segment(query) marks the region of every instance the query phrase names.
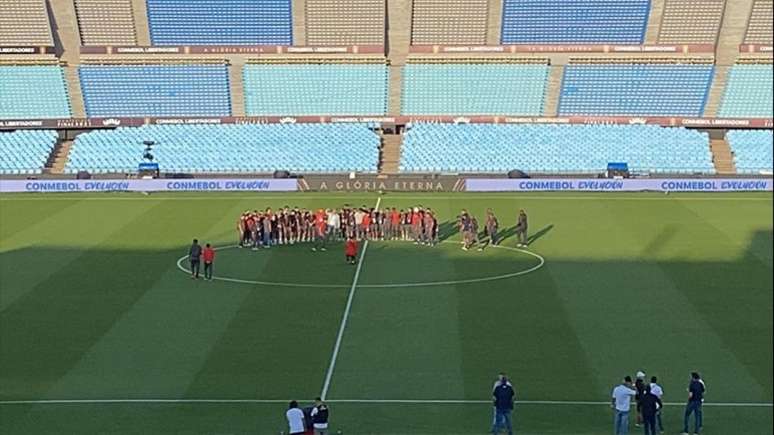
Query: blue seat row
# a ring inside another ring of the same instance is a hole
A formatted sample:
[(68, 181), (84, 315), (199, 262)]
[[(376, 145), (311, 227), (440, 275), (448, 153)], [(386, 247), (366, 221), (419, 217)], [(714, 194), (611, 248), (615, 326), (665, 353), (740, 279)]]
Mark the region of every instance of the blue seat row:
[(423, 173), (451, 173), (488, 172), (502, 174), (513, 169), (520, 169), (528, 172), (554, 174), (597, 174), (605, 171), (609, 162), (627, 162), (632, 171), (655, 173), (693, 173), (714, 174), (714, 167), (707, 133), (681, 128), (666, 128), (650, 125), (551, 125), (445, 124), (417, 123), (412, 126), (404, 136), (400, 166), (400, 171)]
[(56, 144), (58, 136), (55, 130), (19, 130), (6, 133), (0, 131), (0, 175), (32, 175), (41, 173), (51, 152)]
[(772, 118), (773, 110), (772, 102), (774, 99), (773, 85), (774, 79), (774, 65), (770, 64), (746, 64), (734, 65), (730, 69), (726, 87), (719, 110), (718, 116), (726, 117)]
[(773, 153), (774, 145), (774, 137), (771, 130), (732, 130), (727, 133), (726, 138), (733, 153), (735, 165), (738, 173), (745, 174), (758, 174), (762, 172), (772, 173), (774, 157)]
[(702, 116), (707, 97), (713, 78), (714, 66), (710, 64), (675, 65), (669, 64), (569, 64), (565, 69), (558, 110), (560, 115), (603, 115), (640, 116)]
[(409, 115), (480, 115), (491, 114), (514, 115), (539, 115), (543, 112), (549, 69), (549, 65), (517, 64), (421, 64), (409, 63), (403, 69), (402, 113)]
[(71, 111), (66, 84), (62, 67), (55, 65), (35, 65), (31, 66), (0, 66), (0, 119), (60, 118), (71, 118)]
[(367, 64), (246, 64), (243, 71), (245, 107), (247, 115), (384, 115), (387, 110), (388, 74), (387, 66), (383, 63)]
[(67, 173), (77, 173), (80, 169), (96, 173), (136, 172), (138, 165), (143, 159), (144, 141), (151, 140), (155, 142), (152, 153), (163, 172), (208, 173), (270, 173), (276, 170), (286, 170), (302, 173), (341, 173), (353, 171), (376, 173), (381, 141), (378, 135), (366, 124), (258, 124), (200, 125), (148, 125), (141, 127), (122, 127), (114, 130), (94, 131), (79, 135), (75, 140), (65, 167)]
[(643, 42), (650, 10), (650, 0), (504, 0), (501, 39), (503, 44), (603, 44), (608, 43), (631, 44), (639, 44)]
[(154, 45), (292, 45), (292, 20), (290, 0), (147, 0), (148, 20), (151, 40)]
[(125, 65), (117, 66), (83, 65), (78, 69), (86, 111), (89, 117), (134, 116), (228, 116), (232, 113), (227, 65)]

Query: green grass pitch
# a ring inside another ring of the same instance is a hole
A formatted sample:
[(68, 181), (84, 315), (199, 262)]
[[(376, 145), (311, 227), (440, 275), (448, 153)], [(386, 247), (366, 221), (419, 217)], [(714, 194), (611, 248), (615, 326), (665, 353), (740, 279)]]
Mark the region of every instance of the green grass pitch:
[[(546, 260), (540, 269), (519, 274), (540, 264), (540, 258), (509, 249), (462, 252), (456, 234), (435, 249), (406, 243), (370, 243), (362, 263), (328, 388), (333, 434), (485, 434), (491, 425), (490, 389), (497, 371), (506, 371), (512, 378), (520, 401), (513, 416), (518, 434), (611, 434), (613, 417), (607, 403), (612, 386), (624, 375), (640, 370), (659, 377), (665, 389), (667, 433), (679, 433), (689, 371), (700, 370), (707, 384), (704, 434), (772, 434), (772, 194), (577, 194), (559, 194), (388, 194), (381, 197), (381, 207), (421, 204), (436, 209), (444, 222), (466, 207), (480, 217), (491, 206), (505, 228), (513, 226), (517, 209), (527, 209), (534, 239), (529, 249)], [(234, 245), (236, 217), (244, 209), (287, 206), (375, 205), (377, 194), (239, 194), (6, 195), (0, 197), (0, 434), (277, 434), (286, 427), (283, 416), (288, 398), (307, 403), (322, 392), (357, 267), (345, 264), (341, 245), (318, 254), (301, 245), (261, 251), (225, 249), (218, 252), (215, 275), (247, 282), (190, 280), (176, 265), (193, 237), (222, 246)], [(310, 284), (305, 287), (254, 284), (249, 281)], [(153, 402), (148, 399), (195, 399), (203, 402)], [(78, 398), (86, 402), (17, 403)], [(503, 245), (516, 246), (512, 236)]]

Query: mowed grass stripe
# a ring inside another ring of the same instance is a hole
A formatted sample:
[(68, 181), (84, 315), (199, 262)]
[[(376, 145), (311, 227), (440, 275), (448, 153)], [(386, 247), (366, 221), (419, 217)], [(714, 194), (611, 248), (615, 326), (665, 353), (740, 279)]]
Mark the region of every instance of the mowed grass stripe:
[[(47, 241), (50, 245), (37, 245), (30, 248), (38, 260), (28, 267), (37, 267), (46, 277), (0, 312), (0, 364), (3, 368), (0, 376), (3, 398), (44, 397), (49, 388), (71, 369), (77, 362), (148, 289), (170, 265), (150, 256), (145, 252), (121, 250), (113, 247), (121, 234), (135, 236), (157, 221), (153, 211), (163, 204), (139, 207), (136, 211), (120, 210), (132, 217), (112, 216), (106, 211), (103, 215), (113, 225), (107, 225), (109, 237), (84, 249), (54, 246), (71, 236), (70, 226), (89, 226), (90, 222), (77, 215), (71, 220), (58, 222), (55, 229), (60, 235)], [(56, 269), (50, 270), (47, 265), (60, 258), (69, 260)], [(3, 279), (3, 287), (15, 285)]]
[[(48, 393), (48, 397), (107, 397), (119, 395), (138, 398), (160, 395), (164, 397), (182, 397), (207, 357), (211, 344), (217, 340), (249, 291), (248, 289), (225, 289), (212, 282), (194, 281), (179, 273), (170, 260), (178, 253), (187, 251), (191, 237), (201, 238), (201, 243), (213, 238), (211, 234), (219, 232), (238, 212), (235, 206), (226, 212), (215, 208), (202, 208), (192, 204), (184, 208), (178, 204), (167, 203), (153, 211), (157, 222), (178, 222), (181, 216), (198, 216), (194, 222), (176, 225), (164, 232), (153, 231), (161, 241), (168, 244), (179, 243), (181, 247), (175, 251), (147, 252), (159, 262), (165, 262), (168, 267), (142, 296), (55, 386)], [(135, 342), (142, 345), (126, 345)]]

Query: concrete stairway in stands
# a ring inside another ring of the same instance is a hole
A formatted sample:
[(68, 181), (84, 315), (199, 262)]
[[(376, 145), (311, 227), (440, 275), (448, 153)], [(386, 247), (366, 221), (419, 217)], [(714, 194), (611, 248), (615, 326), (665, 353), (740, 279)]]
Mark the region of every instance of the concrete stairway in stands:
[(389, 72), (390, 85), (388, 107), (388, 115), (393, 116), (400, 116), (402, 83), (402, 68), (409, 53), (411, 34), (411, 22), (412, 0), (387, 0), (387, 18), (386, 22), (387, 28), (386, 54), (390, 63)]
[(44, 169), (44, 173), (52, 174), (56, 175), (64, 173), (64, 168), (68, 158), (69, 153), (73, 143), (73, 140), (65, 140), (57, 143), (51, 153)]
[(246, 62), (246, 58), (242, 56), (231, 56), (229, 60), (230, 61), (229, 72), (229, 79), (231, 102), (232, 116), (245, 116), (245, 105), (244, 90), (242, 74), (243, 68)]
[(380, 157), (380, 161), (379, 170), (380, 174), (397, 174), (399, 171), (399, 165), (401, 150), (401, 146), (403, 138), (401, 134), (382, 134), (382, 149)]
[(561, 89), (564, 70), (564, 65), (551, 65), (546, 90), (544, 108), (543, 112), (545, 116), (557, 116), (558, 112), (558, 106)]
[(151, 46), (147, 11), (147, 5), (146, 0), (131, 0), (138, 46)]
[(710, 147), (713, 154), (713, 161), (717, 174), (722, 175), (734, 175), (737, 173), (733, 159), (733, 154), (727, 142), (724, 138), (710, 139)]
[(716, 66), (712, 83), (705, 107), (704, 114), (705, 117), (716, 117), (724, 94), (730, 67), (728, 66)]
[(82, 118), (86, 116), (77, 72), (80, 56), (80, 42), (78, 24), (73, 1), (53, 1), (49, 2), (52, 19), (52, 28), (55, 33), (55, 44), (57, 52), (66, 65), (64, 68), (73, 118)]

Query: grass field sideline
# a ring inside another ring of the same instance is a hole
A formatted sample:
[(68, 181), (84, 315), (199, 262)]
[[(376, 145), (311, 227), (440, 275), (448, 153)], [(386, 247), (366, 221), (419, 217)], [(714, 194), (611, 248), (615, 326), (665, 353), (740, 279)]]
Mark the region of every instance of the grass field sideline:
[[(247, 281), (330, 283), (331, 287), (284, 287), (222, 281), (192, 283), (176, 265), (193, 237), (222, 246), (235, 244), (234, 220), (243, 209), (288, 206), (374, 205), (377, 194), (199, 194), (0, 195), (0, 424), (3, 433), (277, 433), (284, 428), (284, 404), (291, 398), (307, 402), (325, 390), (332, 403), (332, 428), (347, 434), (485, 434), (492, 416), (487, 393), (497, 371), (506, 370), (514, 380), (519, 400), (514, 421), (520, 434), (605, 434), (610, 432), (609, 390), (621, 376), (642, 369), (659, 377), (665, 388), (667, 433), (679, 433), (687, 374), (696, 368), (707, 380), (706, 434), (772, 433), (772, 194), (388, 194), (381, 197), (382, 207), (431, 206), (447, 221), (464, 207), (480, 216), (491, 206), (505, 227), (512, 227), (518, 207), (528, 209), (531, 233), (547, 229), (529, 247), (546, 260), (536, 271), (502, 280), (464, 282), (533, 266), (535, 258), (505, 250), (462, 252), (451, 242), (432, 248), (400, 243), (371, 242), (359, 268), (345, 265), (338, 245), (325, 253), (312, 253), (303, 245), (256, 252), (233, 249), (220, 251), (215, 273)], [(389, 282), (456, 281), (446, 285), (376, 288)], [(335, 369), (328, 375), (337, 341)]]

